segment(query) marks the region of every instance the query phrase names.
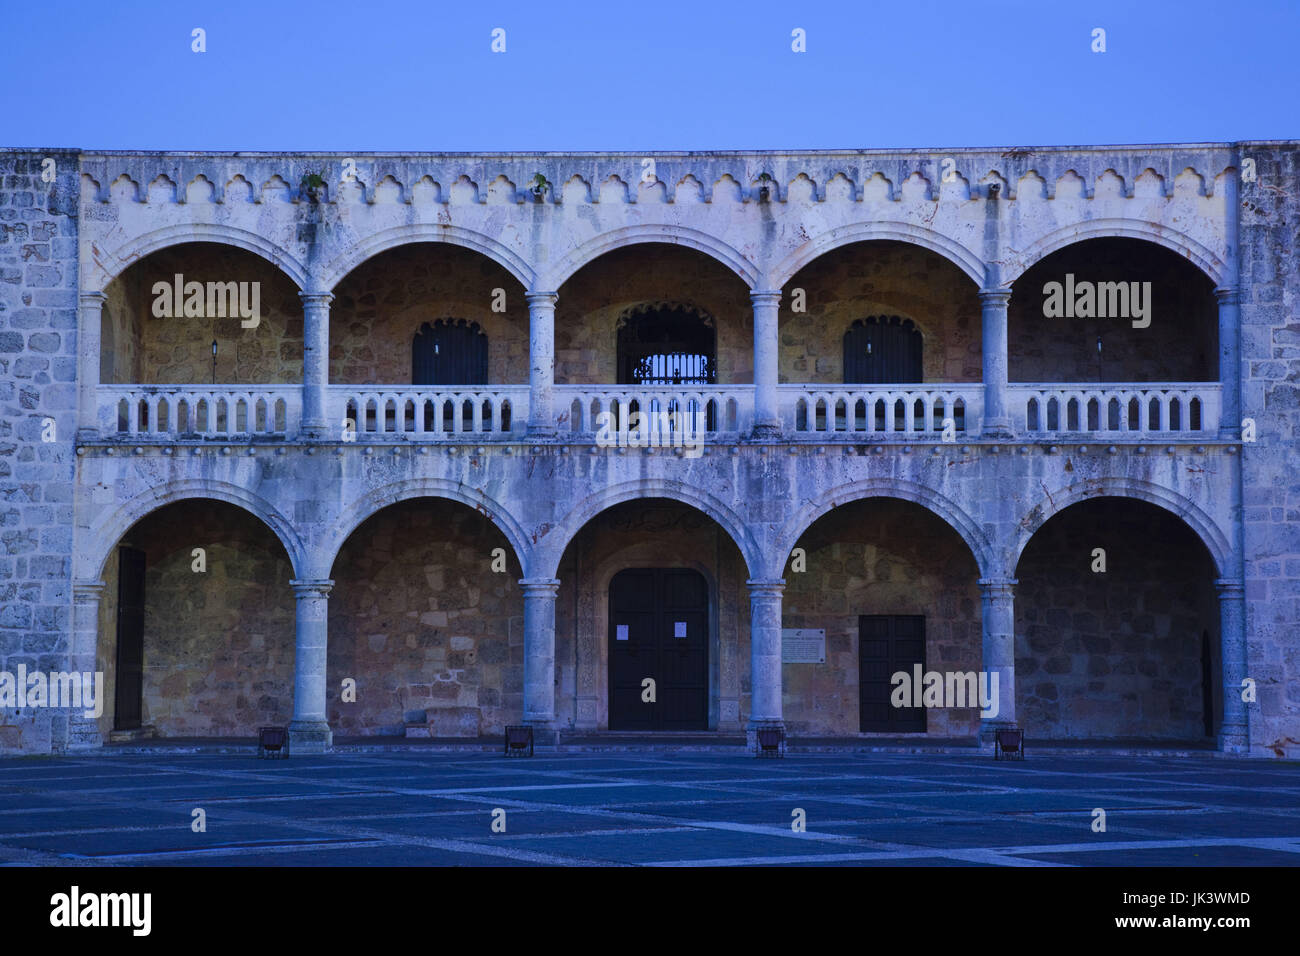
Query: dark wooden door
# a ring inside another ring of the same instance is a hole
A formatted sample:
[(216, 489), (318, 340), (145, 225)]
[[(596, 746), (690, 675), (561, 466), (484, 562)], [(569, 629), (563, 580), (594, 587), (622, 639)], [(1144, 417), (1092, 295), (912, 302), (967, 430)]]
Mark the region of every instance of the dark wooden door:
[(913, 384), (922, 382), (922, 338), (912, 321), (896, 316), (879, 316), (855, 321), (844, 335), (843, 370), (845, 384)]
[(485, 384), (488, 378), (488, 348), (487, 337), (476, 323), (464, 321), (439, 320), (433, 323), (424, 323), (414, 337), (412, 351), (412, 385), (444, 385), (451, 386)]
[(145, 552), (134, 548), (122, 547), (118, 549), (119, 559), (118, 606), (117, 614), (114, 729), (122, 730), (135, 729), (141, 726), (142, 712), (143, 654), (145, 587)]
[(910, 695), (906, 707), (896, 708), (891, 704), (891, 695), (895, 688), (890, 678), (901, 671), (913, 676), (915, 665), (919, 664), (923, 674), (925, 669), (925, 629), (923, 616), (878, 615), (859, 616), (860, 698), (860, 732), (923, 733), (927, 730), (925, 707), (912, 707)]
[[(611, 730), (706, 730), (708, 722), (708, 647), (709, 601), (707, 581), (697, 572), (685, 569), (628, 569), (616, 575), (610, 585), (609, 656), (609, 726)], [(655, 680), (655, 700), (647, 703), (643, 698), (645, 678)]]

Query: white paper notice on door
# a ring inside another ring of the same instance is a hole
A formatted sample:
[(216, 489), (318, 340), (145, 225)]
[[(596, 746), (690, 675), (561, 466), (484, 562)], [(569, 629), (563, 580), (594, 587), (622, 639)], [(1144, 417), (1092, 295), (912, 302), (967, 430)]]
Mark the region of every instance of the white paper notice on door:
[(621, 641), (627, 641), (629, 638), (629, 630), (628, 625), (621, 624), (616, 626), (616, 640)]
[(687, 638), (687, 623), (682, 621), (678, 621), (674, 623), (674, 634), (675, 638)]

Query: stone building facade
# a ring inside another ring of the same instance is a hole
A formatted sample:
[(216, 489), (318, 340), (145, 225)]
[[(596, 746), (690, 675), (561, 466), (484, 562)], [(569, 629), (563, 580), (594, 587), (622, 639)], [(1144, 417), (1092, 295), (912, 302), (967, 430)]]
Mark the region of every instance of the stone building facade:
[[(616, 154), (205, 154), (0, 150), (0, 671), (103, 673), (103, 712), (6, 701), (0, 675), (0, 752), (43, 753), (102, 747), (120, 737), (249, 737), (260, 725), (288, 724), (298, 750), (329, 748), (336, 737), (484, 737), (525, 722), (545, 741), (616, 731), (734, 735), (779, 726), (792, 738), (988, 742), (992, 729), (1017, 724), (1032, 738), (1203, 747), (1264, 756), (1300, 755), (1300, 187), (1300, 143), (1254, 142), (1080, 149)], [(900, 716), (878, 708), (882, 676), (905, 660), (939, 673), (997, 673), (996, 708), (937, 706)], [(625, 442), (600, 427), (609, 412), (699, 410), (702, 441)], [(1045, 303), (1052, 283), (1099, 293), (1058, 316)], [(159, 296), (191, 282), (204, 293), (169, 316)], [(822, 642), (821, 660), (793, 659), (796, 631)], [(256, 290), (256, 319), (237, 314), (238, 291)]]

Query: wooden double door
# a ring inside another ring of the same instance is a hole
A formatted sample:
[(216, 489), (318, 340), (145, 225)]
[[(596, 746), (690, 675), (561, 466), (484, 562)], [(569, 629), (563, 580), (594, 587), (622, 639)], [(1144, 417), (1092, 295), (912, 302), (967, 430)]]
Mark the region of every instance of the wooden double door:
[(925, 617), (917, 615), (864, 615), (859, 617), (859, 656), (860, 732), (907, 733), (926, 733), (926, 708), (910, 706), (913, 698), (908, 694), (906, 707), (894, 707), (890, 698), (896, 686), (892, 683), (893, 674), (906, 672), (911, 682), (916, 664), (925, 672)]
[(609, 592), (608, 677), (610, 730), (644, 731), (691, 731), (708, 729), (709, 653), (709, 587), (704, 577), (694, 570), (675, 568), (626, 569), (613, 577)]

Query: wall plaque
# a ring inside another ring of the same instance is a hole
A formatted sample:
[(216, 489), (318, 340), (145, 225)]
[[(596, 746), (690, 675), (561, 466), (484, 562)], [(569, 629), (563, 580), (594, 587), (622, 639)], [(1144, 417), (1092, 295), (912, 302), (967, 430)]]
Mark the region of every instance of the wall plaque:
[(782, 663), (825, 663), (825, 629), (782, 629)]

